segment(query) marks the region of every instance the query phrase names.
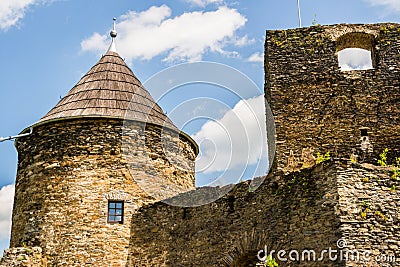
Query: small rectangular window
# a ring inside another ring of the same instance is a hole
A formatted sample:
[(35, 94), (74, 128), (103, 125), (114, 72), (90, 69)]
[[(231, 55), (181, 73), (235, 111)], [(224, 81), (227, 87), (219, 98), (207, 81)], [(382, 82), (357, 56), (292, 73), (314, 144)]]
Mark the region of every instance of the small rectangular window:
[(123, 224), (124, 206), (124, 202), (122, 201), (115, 201), (109, 200), (108, 203), (108, 215), (107, 222), (110, 223), (116, 223)]

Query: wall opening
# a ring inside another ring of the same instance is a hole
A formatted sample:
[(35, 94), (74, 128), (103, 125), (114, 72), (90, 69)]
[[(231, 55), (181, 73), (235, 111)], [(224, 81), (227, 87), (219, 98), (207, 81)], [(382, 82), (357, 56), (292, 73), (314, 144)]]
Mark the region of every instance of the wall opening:
[(363, 137), (368, 136), (368, 132), (367, 129), (360, 129), (361, 137)]
[(337, 41), (337, 45), (338, 65), (342, 71), (357, 70), (362, 70), (373, 69), (375, 66), (375, 58), (374, 47), (375, 39), (373, 35), (365, 33), (357, 32), (348, 33), (339, 37)]
[(357, 70), (362, 70), (373, 69), (373, 65), (372, 61), (371, 52), (367, 50), (363, 49), (355, 48), (348, 48), (338, 52), (338, 56), (339, 66), (342, 71)]

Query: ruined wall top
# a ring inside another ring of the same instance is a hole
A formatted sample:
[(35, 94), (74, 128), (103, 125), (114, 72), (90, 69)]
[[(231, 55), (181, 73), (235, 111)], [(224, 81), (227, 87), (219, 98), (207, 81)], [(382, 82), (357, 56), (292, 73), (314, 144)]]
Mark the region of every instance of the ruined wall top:
[[(349, 158), (354, 148), (360, 159), (376, 163), (377, 156), (384, 148), (389, 148), (389, 158), (399, 157), (400, 139), (399, 135), (400, 101), (400, 24), (384, 23), (382, 24), (344, 24), (284, 30), (270, 30), (266, 31), (265, 54), (265, 93), (274, 115), (277, 134), (277, 152), (276, 156), (278, 168), (283, 168), (287, 162), (291, 149), (298, 158), (304, 148), (312, 148), (316, 153), (330, 151), (334, 156)], [(368, 69), (345, 71), (339, 67), (338, 53), (345, 48), (358, 48), (370, 51), (372, 68)], [(368, 144), (362, 144), (363, 139), (367, 138)]]

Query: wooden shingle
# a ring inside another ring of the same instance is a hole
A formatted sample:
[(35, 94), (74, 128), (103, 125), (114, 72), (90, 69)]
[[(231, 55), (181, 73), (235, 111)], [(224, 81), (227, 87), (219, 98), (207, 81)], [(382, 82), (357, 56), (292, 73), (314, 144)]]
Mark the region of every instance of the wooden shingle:
[(58, 103), (55, 107), (48, 112), (39, 122), (39, 123), (55, 119), (70, 118), (79, 116), (96, 117), (109, 117), (130, 120), (134, 120), (161, 125), (177, 130), (176, 126), (172, 122), (165, 114), (161, 108), (155, 101), (119, 55), (115, 52), (108, 51), (80, 80)]

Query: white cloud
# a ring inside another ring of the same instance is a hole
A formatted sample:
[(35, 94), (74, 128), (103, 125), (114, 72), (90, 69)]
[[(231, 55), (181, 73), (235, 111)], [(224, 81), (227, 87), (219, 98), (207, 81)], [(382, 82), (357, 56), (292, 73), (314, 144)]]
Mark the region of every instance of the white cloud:
[(209, 4), (221, 4), (224, 2), (221, 0), (185, 0), (185, 1), (194, 5), (201, 6), (199, 7), (204, 7)]
[(371, 5), (378, 6), (382, 6), (386, 7), (387, 11), (392, 12), (400, 12), (400, 0), (365, 0), (368, 1)]
[(249, 39), (249, 38), (246, 34), (245, 36), (235, 39), (233, 42), (235, 45), (240, 47), (249, 45), (250, 44), (254, 44), (256, 40), (254, 39)]
[[(172, 11), (168, 6), (163, 5), (159, 7), (154, 6), (142, 12), (137, 12), (131, 11), (120, 17), (121, 21), (117, 25), (118, 36), (117, 41), (117, 49), (119, 53), (129, 60), (136, 59), (142, 59), (149, 60), (156, 56), (166, 54), (165, 61), (182, 61), (184, 60), (195, 61), (201, 60), (204, 53), (209, 52), (214, 52), (230, 55), (232, 52), (225, 51), (225, 47), (231, 44), (238, 46), (242, 46), (246, 40), (250, 43), (251, 40), (236, 37), (236, 31), (245, 25), (247, 19), (236, 10), (223, 6), (214, 11), (200, 12), (188, 12), (175, 17), (171, 17)], [(81, 45), (82, 51), (90, 51), (103, 52), (107, 49), (109, 42), (107, 35), (102, 35), (96, 33), (87, 39), (82, 41)]]
[(0, 191), (0, 239), (9, 238), (11, 229), (11, 220), (13, 203), (14, 193), (14, 184), (10, 184), (12, 185), (7, 185), (1, 188)]
[(263, 63), (264, 61), (264, 55), (262, 53), (258, 52), (257, 52), (253, 54), (246, 60), (249, 62), (259, 63)]
[(90, 38), (86, 39), (81, 42), (81, 46), (83, 50), (92, 51), (106, 51), (107, 49), (107, 36), (99, 34), (100, 33), (94, 33)]
[(220, 119), (206, 122), (198, 132), (192, 136), (200, 146), (201, 153), (196, 162), (196, 171), (200, 171), (204, 173), (208, 173), (233, 170), (244, 170), (249, 165), (256, 164), (261, 158), (266, 157), (267, 144), (266, 143), (266, 136), (264, 96), (262, 95), (254, 98), (239, 101), (232, 110), (230, 110)]
[(0, 29), (2, 30), (6, 30), (15, 25), (23, 18), (28, 8), (34, 4), (41, 2), (43, 1), (41, 0), (1, 0), (0, 3)]
[(341, 68), (341, 70), (362, 70), (369, 69), (373, 68), (372, 64), (371, 53), (370, 51), (362, 49), (356, 48), (349, 48), (339, 51), (338, 56), (339, 65)]

